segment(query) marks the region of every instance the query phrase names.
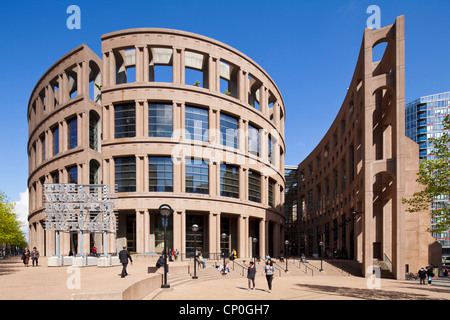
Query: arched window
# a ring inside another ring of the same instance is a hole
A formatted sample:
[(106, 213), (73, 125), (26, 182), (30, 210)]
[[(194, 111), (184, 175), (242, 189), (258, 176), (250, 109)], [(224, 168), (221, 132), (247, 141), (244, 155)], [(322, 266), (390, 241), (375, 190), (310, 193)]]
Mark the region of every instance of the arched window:
[(99, 128), (100, 118), (96, 112), (91, 110), (89, 113), (89, 147), (95, 151), (99, 151), (98, 146), (99, 148), (98, 140), (99, 142)]
[(100, 179), (99, 174), (100, 170), (100, 164), (95, 160), (91, 160), (89, 163), (89, 183), (92, 184), (99, 184)]

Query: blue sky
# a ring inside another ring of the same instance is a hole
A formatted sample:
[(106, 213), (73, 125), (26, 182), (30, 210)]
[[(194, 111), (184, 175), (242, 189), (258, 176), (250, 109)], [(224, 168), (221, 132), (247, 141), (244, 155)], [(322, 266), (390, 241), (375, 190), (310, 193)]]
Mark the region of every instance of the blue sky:
[[(41, 0), (37, 1), (1, 1), (0, 8), (1, 62), (0, 91), (2, 99), (0, 105), (0, 188), (13, 201), (25, 200), (24, 193), (27, 189), (28, 166), (27, 149), (28, 130), (26, 113), (29, 97), (37, 81), (54, 62), (74, 48), (84, 43), (101, 57), (101, 35), (117, 30), (141, 27), (156, 27), (178, 29), (205, 35), (225, 43), (244, 53), (264, 68), (279, 87), (286, 106), (286, 164), (297, 165), (309, 154), (320, 141), (334, 119), (343, 101), (355, 67), (366, 22), (370, 15), (365, 12), (371, 4), (381, 7), (381, 27), (394, 23), (397, 16), (406, 15), (406, 102), (411, 101), (421, 96), (450, 91), (450, 27), (449, 22), (450, 0), (400, 0), (380, 1), (351, 0), (313, 1), (220, 0), (122, 1)], [(66, 9), (73, 4), (81, 8), (81, 30), (69, 30), (65, 24), (69, 16)]]

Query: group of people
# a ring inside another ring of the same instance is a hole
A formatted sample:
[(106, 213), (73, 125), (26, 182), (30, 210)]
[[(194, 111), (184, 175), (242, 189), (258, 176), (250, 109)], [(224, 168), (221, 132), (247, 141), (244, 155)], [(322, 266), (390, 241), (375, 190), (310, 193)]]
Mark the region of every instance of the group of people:
[(168, 255), (169, 261), (174, 261), (174, 257), (176, 262), (177, 261), (179, 256), (179, 252), (178, 249), (169, 249), (168, 251)]
[(418, 275), (420, 280), (420, 284), (425, 284), (425, 280), (427, 279), (428, 281), (428, 285), (431, 285), (432, 283), (432, 279), (435, 275), (432, 268), (427, 266), (426, 269), (422, 267), (418, 272)]
[(29, 261), (31, 258), (32, 260), (32, 266), (34, 267), (35, 265), (38, 266), (39, 252), (35, 246), (32, 250), (31, 253), (28, 247), (25, 247), (24, 252), (23, 250), (21, 258), (25, 266), (28, 267)]
[[(266, 262), (264, 268), (264, 272), (267, 282), (268, 288), (268, 292), (270, 293), (272, 289), (272, 283), (274, 275), (274, 269), (273, 262), (270, 257), (266, 257)], [(250, 261), (250, 265), (248, 268), (247, 276), (248, 280), (248, 290), (255, 290), (255, 286), (256, 268), (253, 262), (254, 261)]]

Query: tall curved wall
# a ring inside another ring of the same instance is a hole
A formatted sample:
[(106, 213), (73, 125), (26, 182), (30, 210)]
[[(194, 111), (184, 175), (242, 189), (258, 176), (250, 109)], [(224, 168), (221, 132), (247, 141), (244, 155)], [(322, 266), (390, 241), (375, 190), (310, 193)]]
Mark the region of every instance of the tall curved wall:
[[(285, 108), (280, 92), (266, 72), (252, 60), (233, 48), (207, 37), (176, 30), (147, 28), (118, 31), (102, 36), (102, 60), (83, 45), (64, 56), (41, 78), (31, 96), (28, 110), (30, 175), (28, 184), (30, 192), (30, 244), (35, 244), (48, 255), (54, 253), (54, 232), (43, 230), (44, 209), (42, 201), (43, 184), (53, 182), (100, 183), (117, 185), (118, 228), (115, 235), (109, 233), (106, 242), (100, 234), (63, 234), (60, 239), (61, 254), (73, 248), (79, 253), (88, 253), (94, 245), (102, 251), (105, 246), (110, 253), (123, 245), (136, 252), (160, 252), (162, 247), (162, 227), (158, 209), (161, 204), (168, 204), (175, 210), (169, 221), (169, 247), (180, 251), (182, 255), (192, 252), (193, 234), (190, 227), (195, 223), (201, 226), (196, 238), (201, 251), (213, 258), (223, 249), (236, 249), (239, 257), (279, 253), (284, 232), (284, 130)], [(252, 245), (252, 238), (257, 238), (257, 246)], [(226, 240), (221, 240), (221, 233), (227, 234)], [(59, 149), (56, 155), (55, 143)]]
[[(406, 214), (402, 199), (421, 189), (415, 181), (418, 168), (418, 145), (405, 136), (404, 109), (405, 60), (404, 43), (404, 16), (397, 18), (395, 24), (376, 30), (366, 29), (354, 74), (343, 103), (331, 127), (313, 152), (298, 166), (299, 210), (299, 219), (287, 233), (299, 239), (298, 254), (329, 256), (334, 253), (341, 258), (357, 260), (362, 263), (362, 273), (371, 277), (373, 266), (386, 265), (395, 278), (403, 278), (407, 268), (414, 272), (422, 266), (430, 263), (429, 247), (433, 241), (432, 237), (424, 231), (429, 219), (427, 214)], [(372, 57), (374, 48), (385, 45), (383, 57), (378, 61)]]

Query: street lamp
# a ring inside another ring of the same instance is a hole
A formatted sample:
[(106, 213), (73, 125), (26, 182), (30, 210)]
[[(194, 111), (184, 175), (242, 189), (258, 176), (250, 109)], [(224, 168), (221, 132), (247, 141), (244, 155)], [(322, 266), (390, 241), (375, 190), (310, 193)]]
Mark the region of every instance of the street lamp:
[(288, 272), (288, 249), (289, 241), (287, 240), (285, 240), (285, 256), (286, 264), (286, 268), (285, 272)]
[(320, 241), (319, 244), (321, 251), (321, 255), (320, 253), (321, 259), (321, 267), (319, 271), (322, 272), (323, 270), (323, 264), (322, 266), (323, 258), (323, 250), (324, 242)]
[(159, 211), (161, 215), (162, 219), (162, 224), (164, 228), (164, 282), (161, 286), (161, 288), (170, 288), (170, 286), (167, 282), (167, 234), (168, 220), (169, 216), (173, 213), (173, 209), (168, 205), (164, 204), (159, 207)]
[(196, 250), (197, 252), (196, 245), (196, 232), (197, 232), (199, 228), (197, 224), (193, 224), (191, 228), (194, 233), (194, 276), (191, 278), (195, 279), (199, 279), (198, 278), (196, 274), (197, 256)]
[(223, 241), (223, 247), (222, 251), (223, 257), (223, 275), (225, 275), (226, 274), (225, 269), (226, 268), (225, 261), (225, 241), (227, 237), (227, 234), (222, 232), (221, 237)]
[(256, 244), (258, 240), (256, 239), (258, 238), (254, 238), (252, 239), (253, 245), (253, 252), (254, 264), (256, 267)]

